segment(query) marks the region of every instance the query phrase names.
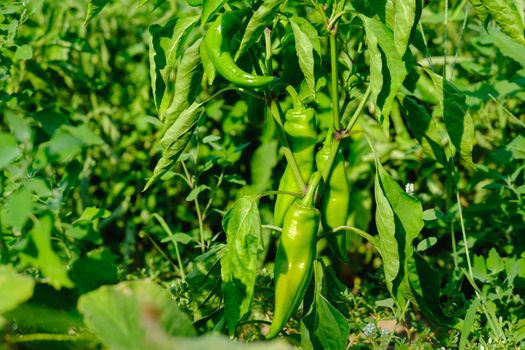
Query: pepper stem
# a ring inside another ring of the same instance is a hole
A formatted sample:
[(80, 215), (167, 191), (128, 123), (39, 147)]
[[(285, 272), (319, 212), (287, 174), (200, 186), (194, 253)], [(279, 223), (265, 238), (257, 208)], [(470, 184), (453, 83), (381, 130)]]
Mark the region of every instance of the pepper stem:
[(308, 182), (306, 192), (304, 196), (301, 200), (301, 204), (305, 206), (310, 207), (314, 205), (314, 196), (317, 188), (322, 177), (320, 172), (316, 170), (311, 176)]
[(290, 85), (289, 84), (286, 88), (286, 89), (290, 95), (291, 96), (294, 107), (294, 109), (299, 110), (304, 110), (304, 107), (300, 98), (298, 94), (294, 88)]

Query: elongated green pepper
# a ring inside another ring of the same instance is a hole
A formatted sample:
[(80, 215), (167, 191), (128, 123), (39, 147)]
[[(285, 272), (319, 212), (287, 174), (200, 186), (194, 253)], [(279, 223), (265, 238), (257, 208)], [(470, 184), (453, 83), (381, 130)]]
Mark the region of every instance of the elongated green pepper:
[[(320, 207), (321, 215), (321, 220), (324, 230), (332, 230), (337, 227), (346, 225), (350, 201), (350, 189), (344, 165), (344, 160), (340, 152), (336, 156), (332, 169), (328, 177), (323, 179), (325, 183), (324, 190), (322, 194)], [(346, 252), (346, 236), (343, 232), (336, 235), (330, 235), (327, 237), (328, 245), (335, 256), (347, 262), (348, 258)], [(331, 150), (333, 138), (333, 133), (329, 132), (324, 142), (323, 146), (316, 155), (316, 163), (318, 171), (323, 172)]]
[(320, 222), (320, 211), (314, 207), (314, 194), (321, 177), (320, 172), (315, 172), (310, 179), (307, 191), (304, 197), (295, 201), (289, 209), (285, 216), (281, 239), (276, 255), (274, 272), (275, 280), (275, 305), (272, 323), (267, 338), (272, 338), (278, 335), (282, 328), (290, 318), (301, 302), (312, 276), (313, 264), (316, 254), (316, 248), (317, 234)]
[(204, 42), (209, 57), (215, 68), (224, 78), (238, 86), (255, 88), (265, 87), (275, 82), (276, 78), (274, 77), (251, 74), (243, 70), (236, 64), (230, 51), (229, 39), (233, 36), (235, 30), (238, 30), (240, 23), (235, 14), (227, 13), (218, 17), (209, 28), (205, 36)]
[[(315, 111), (311, 108), (305, 108), (302, 104), (299, 98), (293, 89), (289, 89), (294, 103), (294, 107), (286, 112), (285, 118), (284, 129), (292, 152), (301, 174), (303, 180), (307, 180), (313, 172), (315, 167), (315, 162), (314, 153), (317, 135), (316, 130), (316, 124)], [(276, 199), (274, 211), (274, 225), (281, 226), (286, 213), (294, 201), (294, 197), (286, 194), (279, 194)], [(279, 186), (280, 191), (301, 192), (304, 190), (298, 188), (292, 172), (287, 165), (280, 181)]]

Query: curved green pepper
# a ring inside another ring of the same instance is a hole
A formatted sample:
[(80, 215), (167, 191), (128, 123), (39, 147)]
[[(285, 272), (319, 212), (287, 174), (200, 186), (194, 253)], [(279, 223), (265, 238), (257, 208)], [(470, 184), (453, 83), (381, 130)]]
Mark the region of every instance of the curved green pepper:
[[(328, 179), (323, 178), (325, 184), (321, 199), (320, 209), (321, 213), (321, 219), (324, 230), (332, 230), (337, 227), (346, 225), (350, 201), (350, 188), (346, 174), (343, 157), (339, 152), (336, 157)], [(330, 235), (327, 237), (328, 245), (335, 256), (344, 261), (348, 260), (346, 249), (346, 235), (342, 233), (335, 235)], [(323, 146), (316, 155), (316, 163), (318, 171), (323, 172), (331, 150), (333, 138), (332, 132), (329, 132)]]
[(276, 78), (274, 77), (251, 74), (241, 69), (234, 61), (231, 53), (228, 40), (233, 34), (233, 30), (237, 30), (240, 24), (237, 18), (234, 14), (227, 13), (218, 17), (211, 25), (206, 34), (204, 40), (209, 58), (219, 73), (227, 80), (239, 86), (255, 88), (260, 87), (265, 87), (275, 82)]
[(295, 311), (303, 299), (312, 276), (314, 262), (316, 254), (316, 248), (317, 234), (320, 222), (320, 211), (313, 206), (315, 191), (322, 175), (316, 171), (309, 180), (307, 192), (301, 200), (296, 200), (289, 209), (285, 216), (281, 239), (276, 255), (274, 271), (275, 281), (274, 285), (275, 291), (275, 303), (273, 319), (267, 338), (272, 338), (278, 335), (280, 331)]
[[(294, 107), (286, 112), (285, 119), (284, 128), (290, 147), (303, 179), (306, 180), (310, 177), (314, 170), (315, 164), (314, 152), (317, 137), (315, 111), (311, 108), (305, 108), (294, 90), (290, 89), (294, 103)], [(286, 213), (292, 204), (295, 198), (293, 196), (285, 194), (277, 195), (274, 211), (274, 225), (281, 226)], [(298, 188), (292, 172), (287, 165), (280, 181), (279, 186), (280, 191), (301, 192), (304, 190)]]

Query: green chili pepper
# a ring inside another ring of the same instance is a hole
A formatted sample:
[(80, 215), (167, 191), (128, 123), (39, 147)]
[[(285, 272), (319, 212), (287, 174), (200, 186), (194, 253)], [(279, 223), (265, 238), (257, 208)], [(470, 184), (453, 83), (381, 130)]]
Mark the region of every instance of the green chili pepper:
[(320, 211), (314, 207), (314, 194), (321, 177), (320, 172), (315, 172), (310, 179), (305, 196), (300, 200), (296, 200), (289, 209), (285, 216), (281, 239), (276, 255), (274, 272), (275, 280), (275, 305), (272, 323), (267, 338), (272, 338), (278, 335), (280, 331), (301, 303), (312, 276), (313, 264), (316, 254), (316, 248), (317, 234), (320, 222)]
[(218, 17), (212, 24), (206, 33), (204, 41), (207, 51), (209, 57), (216, 69), (224, 78), (238, 86), (255, 88), (260, 87), (265, 87), (275, 82), (276, 78), (274, 77), (251, 74), (241, 69), (235, 62), (230, 51), (229, 39), (233, 36), (235, 30), (239, 30), (240, 22), (235, 14), (227, 13)]
[[(332, 230), (337, 227), (346, 225), (350, 201), (350, 189), (344, 165), (344, 160), (340, 152), (336, 157), (328, 179), (324, 178), (325, 186), (322, 194), (320, 207), (321, 215), (321, 219), (324, 230)], [(346, 249), (346, 235), (342, 233), (335, 235), (329, 235), (327, 238), (328, 244), (334, 255), (340, 259), (347, 261), (348, 259)], [(333, 134), (330, 130), (321, 149), (316, 155), (316, 163), (318, 171), (323, 172), (331, 150), (333, 138)]]
[[(304, 180), (308, 179), (314, 171), (315, 163), (314, 153), (317, 135), (316, 130), (316, 124), (315, 111), (311, 108), (305, 108), (293, 88), (289, 87), (288, 90), (292, 96), (294, 107), (286, 112), (285, 119), (284, 128), (290, 147), (303, 179)], [(274, 210), (274, 223), (277, 227), (282, 225), (285, 214), (292, 204), (294, 200), (293, 196), (285, 194), (278, 194)], [(287, 165), (280, 181), (279, 188), (280, 191), (301, 192), (304, 190), (298, 188), (292, 172)]]

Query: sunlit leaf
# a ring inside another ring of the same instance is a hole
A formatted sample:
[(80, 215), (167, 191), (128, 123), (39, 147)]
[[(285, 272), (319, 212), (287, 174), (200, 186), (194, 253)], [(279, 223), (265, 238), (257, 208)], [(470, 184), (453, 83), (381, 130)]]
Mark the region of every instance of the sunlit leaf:
[(385, 131), (389, 129), (389, 116), (395, 97), (407, 74), (405, 65), (395, 46), (393, 32), (380, 21), (366, 16), (361, 16), (365, 26), (367, 40), (370, 66), (370, 83), (372, 96), (380, 112), (379, 120)]
[(295, 16), (291, 18), (290, 23), (294, 34), (296, 50), (297, 50), (297, 55), (300, 67), (304, 75), (311, 94), (315, 99), (315, 82), (314, 67), (313, 44), (309, 35), (305, 32), (300, 24), (305, 20)]
[(172, 165), (176, 162), (191, 138), (200, 118), (204, 111), (204, 107), (199, 103), (195, 102), (184, 111), (181, 114), (170, 128), (166, 132), (161, 140), (161, 144), (163, 148), (162, 156), (156, 165), (152, 175), (145, 186), (144, 191), (148, 189), (151, 184), (167, 172)]
[(472, 119), (467, 110), (465, 94), (458, 89), (450, 82), (444, 79), (439, 75), (427, 70), (435, 86), (439, 104), (438, 114), (442, 114), (444, 119), (446, 129), (452, 143), (459, 152), (460, 156), (464, 163), (469, 169), (473, 169), (472, 152), (475, 140), (474, 137), (474, 124)]
[(15, 137), (10, 134), (6, 133), (0, 132), (0, 169), (1, 169), (13, 161), (17, 158), (22, 154), (21, 150), (16, 141)]
[(69, 279), (66, 265), (52, 248), (51, 239), (52, 227), (53, 222), (50, 216), (46, 215), (39, 219), (34, 225), (31, 231), (31, 238), (36, 248), (37, 255), (34, 256), (24, 253), (24, 259), (41, 270), (44, 276), (47, 277), (49, 283), (56, 289), (63, 287), (69, 288), (73, 287), (73, 282)]
[(258, 39), (266, 26), (269, 26), (272, 22), (275, 16), (276, 11), (282, 3), (282, 1), (276, 0), (263, 0), (262, 4), (257, 9), (253, 14), (248, 23), (240, 44), (239, 48), (235, 56), (235, 61), (248, 50)]
[(226, 233), (226, 250), (221, 259), (222, 290), (224, 295), (225, 316), (230, 335), (235, 334), (236, 325), (248, 311), (252, 300), (258, 263), (258, 255), (262, 248), (261, 223), (257, 204), (254, 197), (245, 197), (239, 198), (225, 215), (222, 224), (223, 228)]
[(0, 286), (4, 286), (0, 290), (0, 315), (14, 308), (27, 300), (32, 296), (35, 283), (31, 277), (17, 273), (13, 267), (9, 265), (0, 265)]
[(92, 332), (96, 334), (106, 346), (113, 350), (165, 349), (165, 345), (159, 348), (156, 344), (162, 345), (163, 341), (168, 336), (195, 336), (195, 331), (189, 318), (179, 309), (169, 293), (163, 288), (148, 280), (133, 281), (123, 282), (113, 286), (105, 286), (81, 296), (78, 302), (78, 308), (83, 315), (86, 324)]

